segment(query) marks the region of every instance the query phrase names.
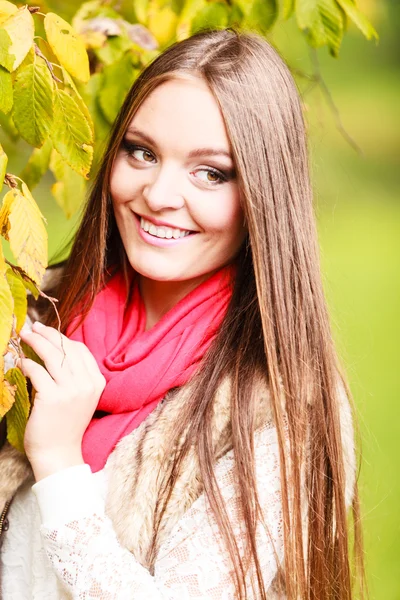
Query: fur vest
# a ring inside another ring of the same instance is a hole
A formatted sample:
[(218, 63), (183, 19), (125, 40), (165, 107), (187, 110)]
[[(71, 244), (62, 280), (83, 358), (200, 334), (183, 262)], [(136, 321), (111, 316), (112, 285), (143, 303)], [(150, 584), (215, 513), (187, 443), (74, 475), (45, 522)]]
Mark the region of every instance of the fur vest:
[[(130, 551), (140, 563), (151, 571), (158, 548), (168, 537), (173, 527), (203, 491), (198, 461), (193, 448), (187, 455), (159, 528), (155, 555), (149, 555), (152, 540), (155, 509), (164, 477), (169, 473), (171, 450), (171, 442), (174, 438), (174, 430), (190, 392), (190, 384), (169, 394), (135, 431), (120, 440), (108, 460), (109, 484), (106, 502), (106, 511), (112, 521), (120, 543)], [(6, 443), (0, 451), (0, 512), (24, 482), (33, 477), (29, 464), (24, 456)], [(219, 390), (215, 400), (213, 419), (213, 446), (216, 460), (230, 450), (230, 401), (229, 384), (226, 380)], [(342, 398), (340, 407), (342, 436), (346, 476), (346, 505), (351, 505), (355, 476), (355, 458), (351, 412), (347, 399)], [(272, 422), (272, 414), (267, 387), (258, 384), (257, 395), (258, 400), (255, 428), (259, 427), (268, 422)], [(176, 440), (174, 444), (179, 445), (181, 440)]]

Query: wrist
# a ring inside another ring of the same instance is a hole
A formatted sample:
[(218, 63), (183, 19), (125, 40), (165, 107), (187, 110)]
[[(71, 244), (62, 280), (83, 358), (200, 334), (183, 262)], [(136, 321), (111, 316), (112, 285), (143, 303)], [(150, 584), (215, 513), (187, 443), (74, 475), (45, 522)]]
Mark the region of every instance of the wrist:
[(84, 464), (82, 453), (80, 448), (71, 448), (69, 449), (53, 450), (44, 454), (37, 454), (31, 457), (28, 456), (33, 470), (36, 482), (37, 482), (55, 473), (73, 466)]

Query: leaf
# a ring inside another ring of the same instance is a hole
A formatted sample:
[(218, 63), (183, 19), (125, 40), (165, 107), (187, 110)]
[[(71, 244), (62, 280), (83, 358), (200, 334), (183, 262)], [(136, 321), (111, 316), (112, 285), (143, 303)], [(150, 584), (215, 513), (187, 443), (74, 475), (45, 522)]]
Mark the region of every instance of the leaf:
[(282, 8), (283, 16), (284, 19), (289, 19), (292, 15), (294, 11), (295, 7), (295, 0), (283, 0), (283, 4)]
[(214, 2), (208, 4), (204, 9), (197, 14), (192, 22), (191, 33), (194, 33), (201, 30), (211, 28), (223, 28), (228, 25), (229, 15), (229, 9), (226, 3), (222, 2)]
[(91, 114), (90, 114), (89, 110), (82, 97), (79, 93), (77, 88), (73, 80), (66, 70), (62, 68), (63, 79), (65, 84), (64, 90), (74, 99), (81, 111), (85, 117), (90, 128), (91, 129), (92, 141), (94, 140), (94, 126)]
[(207, 6), (207, 0), (185, 0), (184, 6), (182, 11), (179, 17), (176, 28), (176, 37), (178, 41), (185, 39), (190, 36), (191, 30), (192, 22), (196, 15)]
[(278, 9), (277, 0), (254, 0), (251, 5), (251, 8), (244, 21), (245, 27), (257, 30), (265, 34), (271, 27), (275, 21), (278, 15)]
[(12, 79), (11, 74), (7, 70), (0, 66), (0, 110), (4, 113), (8, 113), (11, 109), (13, 104), (13, 100)]
[(0, 420), (7, 414), (13, 405), (15, 401), (15, 396), (16, 388), (10, 385), (8, 381), (3, 379), (3, 375), (1, 372), (0, 389)]
[(39, 296), (39, 291), (35, 283), (30, 280), (26, 275), (18, 271), (18, 267), (15, 267), (14, 264), (11, 268), (15, 277), (17, 277), (21, 282), (24, 286), (26, 290), (30, 292), (36, 300)]
[(308, 38), (310, 44), (315, 47), (319, 47), (327, 44), (333, 56), (337, 56), (339, 51), (344, 29), (344, 14), (342, 10), (335, 0), (297, 0), (296, 7), (296, 14), (298, 25), (304, 31)]
[(42, 59), (36, 57), (33, 63), (18, 71), (14, 85), (14, 109), (13, 114), (14, 122), (21, 136), (31, 145), (35, 147), (41, 147), (48, 136), (52, 124), (53, 116), (53, 80), (46, 64)]
[(0, 126), (2, 130), (6, 133), (10, 140), (15, 143), (19, 138), (19, 133), (16, 128), (13, 121), (11, 114), (6, 115), (0, 112)]
[(104, 115), (110, 124), (114, 121), (122, 105), (126, 95), (135, 79), (137, 75), (138, 71), (133, 67), (131, 54), (127, 53), (119, 62), (104, 68), (104, 72), (103, 85), (99, 95), (99, 103)]
[(13, 319), (13, 300), (10, 288), (4, 272), (0, 274), (0, 313), (1, 317), (0, 322), (0, 353), (2, 356), (6, 348), (12, 331)]
[(10, 2), (4, 0), (0, 0), (0, 24), (7, 20), (11, 15), (15, 14), (18, 10), (18, 9), (15, 5)]
[(147, 27), (157, 40), (162, 47), (175, 38), (177, 23), (178, 25), (178, 16), (171, 6), (171, 2), (166, 2), (162, 0), (149, 0), (148, 14)]
[(365, 15), (360, 11), (356, 5), (353, 0), (337, 0), (338, 3), (344, 11), (349, 19), (353, 21), (353, 22), (359, 29), (368, 40), (373, 39), (371, 38), (379, 39), (378, 33), (376, 31)]
[(88, 57), (83, 40), (78, 35), (69, 23), (54, 13), (47, 13), (44, 21), (44, 25), (48, 42), (53, 51), (63, 66), (75, 77), (83, 82), (87, 82), (90, 78), (89, 63)]
[(103, 47), (96, 50), (96, 55), (100, 61), (106, 65), (110, 65), (122, 59), (126, 52), (133, 47), (132, 41), (125, 30), (121, 35), (113, 37), (108, 38), (107, 43)]
[(54, 146), (68, 164), (76, 171), (84, 176), (88, 174), (90, 169), (93, 153), (93, 149), (91, 145), (93, 141), (93, 135), (90, 126), (75, 100), (65, 91), (58, 89), (57, 88), (54, 101), (54, 123), (51, 135)]
[[(1, 191), (3, 184), (6, 172), (8, 160), (8, 158), (1, 145), (0, 143), (0, 191)], [(0, 227), (0, 232), (1, 230), (1, 225)]]
[(13, 299), (14, 306), (13, 313), (16, 319), (16, 332), (19, 333), (25, 322), (26, 317), (27, 313), (27, 301), (26, 290), (24, 285), (21, 280), (12, 270), (13, 269), (8, 269), (6, 275), (7, 281), (9, 285)]
[(5, 194), (0, 211), (0, 234), (8, 241), (8, 234), (10, 226), (9, 220), (9, 216), (13, 202), (14, 202), (14, 195), (12, 189)]
[(50, 163), (50, 167), (57, 180), (52, 186), (51, 191), (57, 202), (64, 212), (68, 219), (72, 217), (82, 206), (84, 202), (86, 190), (86, 182), (84, 178), (73, 170), (63, 160), (57, 152), (53, 151)]
[(26, 185), (22, 183), (22, 193), (16, 189), (11, 190), (8, 194), (13, 194), (13, 201), (10, 208), (9, 217), (10, 228), (8, 234), (11, 250), (17, 261), (18, 266), (25, 271), (28, 276), (39, 286), (47, 265), (47, 233), (43, 223), (43, 217), (37, 205), (33, 199)]
[(16, 386), (15, 393), (15, 401), (11, 409), (7, 414), (7, 438), (10, 444), (20, 451), (24, 453), (24, 435), (27, 421), (29, 416), (30, 408), (30, 404), (26, 381), (20, 369), (16, 368), (12, 368), (7, 371), (5, 378), (12, 386)]
[(35, 148), (23, 170), (19, 176), (31, 190), (37, 185), (42, 177), (47, 171), (49, 164), (52, 147), (52, 143), (50, 138), (48, 138), (40, 149)]
[(27, 7), (19, 9), (0, 25), (0, 64), (9, 71), (14, 71), (22, 62), (32, 46), (34, 37), (34, 22), (32, 16)]
[(134, 9), (138, 22), (144, 25), (148, 24), (147, 23), (149, 0), (135, 0), (134, 3)]

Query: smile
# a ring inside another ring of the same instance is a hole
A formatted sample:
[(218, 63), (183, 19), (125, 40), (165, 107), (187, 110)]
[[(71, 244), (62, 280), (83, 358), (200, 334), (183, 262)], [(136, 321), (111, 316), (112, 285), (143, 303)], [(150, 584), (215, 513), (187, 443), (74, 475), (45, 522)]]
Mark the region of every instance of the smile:
[(144, 231), (155, 237), (159, 238), (174, 239), (179, 239), (188, 236), (191, 232), (187, 230), (182, 230), (178, 228), (173, 228), (165, 226), (157, 226), (142, 217), (140, 219), (140, 228)]

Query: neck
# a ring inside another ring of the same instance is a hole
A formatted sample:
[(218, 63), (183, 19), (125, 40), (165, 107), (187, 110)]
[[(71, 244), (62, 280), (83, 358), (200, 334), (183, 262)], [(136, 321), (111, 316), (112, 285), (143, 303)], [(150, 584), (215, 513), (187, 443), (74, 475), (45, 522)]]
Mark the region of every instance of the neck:
[(187, 281), (156, 281), (140, 275), (139, 281), (140, 291), (146, 311), (146, 330), (148, 330), (158, 323), (161, 318), (181, 300), (199, 285), (213, 274), (212, 272)]

